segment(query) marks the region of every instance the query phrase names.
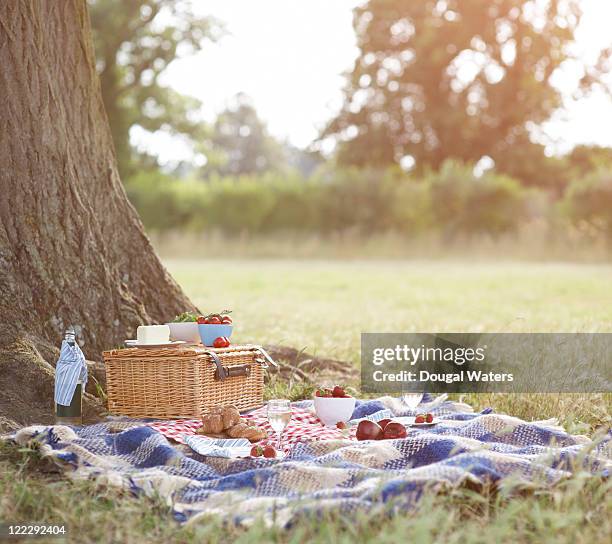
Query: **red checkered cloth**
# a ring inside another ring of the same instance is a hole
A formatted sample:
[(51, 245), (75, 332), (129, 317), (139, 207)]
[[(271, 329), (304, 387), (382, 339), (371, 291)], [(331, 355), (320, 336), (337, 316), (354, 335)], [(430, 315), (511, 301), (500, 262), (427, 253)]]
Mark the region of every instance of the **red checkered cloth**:
[[(316, 415), (306, 409), (292, 408), (292, 416), (289, 424), (282, 435), (282, 449), (288, 452), (295, 443), (317, 440), (355, 439), (355, 427), (344, 432), (338, 429), (325, 427)], [(149, 422), (147, 425), (157, 430), (168, 438), (180, 443), (185, 443), (182, 435), (193, 435), (202, 424), (200, 420), (190, 419)], [(263, 445), (270, 443), (276, 445), (276, 436), (267, 419), (266, 408), (265, 406), (242, 416), (250, 420), (258, 426), (264, 428), (270, 437), (257, 443)]]

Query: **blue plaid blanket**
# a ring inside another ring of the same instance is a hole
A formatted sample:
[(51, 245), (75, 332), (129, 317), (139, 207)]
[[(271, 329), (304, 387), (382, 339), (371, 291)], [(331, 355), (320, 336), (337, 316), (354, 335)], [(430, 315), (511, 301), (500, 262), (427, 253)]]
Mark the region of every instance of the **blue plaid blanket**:
[[(64, 468), (68, 476), (75, 479), (94, 479), (103, 484), (120, 486), (133, 492), (161, 496), (171, 504), (178, 521), (196, 520), (199, 516), (217, 514), (238, 524), (246, 524), (259, 517), (270, 523), (287, 526), (300, 515), (333, 511), (346, 512), (392, 505), (395, 512), (411, 508), (425, 492), (439, 492), (462, 485), (481, 486), (511, 481), (514, 485), (549, 486), (579, 470), (586, 470), (595, 475), (607, 476), (612, 464), (611, 433), (598, 442), (568, 434), (551, 421), (529, 423), (514, 417), (493, 413), (490, 409), (476, 414), (465, 404), (445, 401), (430, 410), (441, 420), (435, 427), (411, 430), (406, 439), (356, 442), (349, 440), (320, 441), (300, 443), (282, 460), (258, 458), (230, 459), (207, 457), (174, 446), (160, 433), (137, 422), (106, 422), (84, 427), (52, 426), (35, 426), (23, 428), (9, 437), (20, 445), (38, 448), (42, 456), (49, 457)], [(353, 417), (375, 416), (380, 410), (390, 410), (396, 415), (406, 415), (397, 399), (385, 398), (358, 402)], [(312, 401), (302, 401), (298, 406), (309, 407)]]

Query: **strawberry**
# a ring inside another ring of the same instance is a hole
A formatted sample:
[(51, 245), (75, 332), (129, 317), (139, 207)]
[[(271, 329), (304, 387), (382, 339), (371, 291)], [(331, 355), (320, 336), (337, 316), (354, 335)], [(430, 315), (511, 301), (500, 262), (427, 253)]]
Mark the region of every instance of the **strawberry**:
[(266, 445), (263, 449), (263, 456), (267, 458), (275, 458), (277, 453), (275, 448), (271, 445)]
[(322, 388), (320, 388), (315, 391), (315, 396), (318, 397), (326, 397), (326, 390)]
[(343, 421), (340, 421), (336, 423), (336, 427), (339, 429), (343, 430), (348, 428), (347, 423)]
[(415, 418), (415, 423), (418, 424), (424, 423), (426, 422), (426, 418), (425, 415), (421, 414), (418, 414)]
[(433, 414), (429, 413), (427, 413), (425, 417), (427, 423), (432, 423), (433, 421)]
[(263, 455), (264, 453), (264, 449), (259, 445), (255, 445), (251, 447), (250, 455), (253, 457), (259, 457)]
[(336, 385), (333, 389), (332, 392), (332, 396), (335, 397), (342, 397), (346, 394), (344, 390), (341, 386)]

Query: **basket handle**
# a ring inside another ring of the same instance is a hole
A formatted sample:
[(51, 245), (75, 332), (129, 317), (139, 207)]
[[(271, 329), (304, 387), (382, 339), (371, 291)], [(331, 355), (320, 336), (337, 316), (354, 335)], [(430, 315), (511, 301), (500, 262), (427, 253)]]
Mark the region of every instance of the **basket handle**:
[(227, 378), (244, 376), (248, 377), (251, 372), (250, 364), (237, 365), (229, 367), (223, 366), (219, 357), (215, 352), (206, 350), (205, 353), (211, 357), (216, 366), (214, 378), (218, 381), (223, 381)]
[(223, 366), (220, 359), (214, 351), (205, 350), (204, 353), (208, 354), (216, 365), (215, 378), (216, 380), (220, 380), (222, 381), (229, 377), (229, 374), (226, 367)]
[(256, 361), (261, 364), (263, 369), (269, 368), (266, 362), (270, 363), (273, 367), (278, 368), (279, 366), (272, 358), (262, 346), (254, 346), (255, 350), (259, 352), (265, 359), (257, 358)]

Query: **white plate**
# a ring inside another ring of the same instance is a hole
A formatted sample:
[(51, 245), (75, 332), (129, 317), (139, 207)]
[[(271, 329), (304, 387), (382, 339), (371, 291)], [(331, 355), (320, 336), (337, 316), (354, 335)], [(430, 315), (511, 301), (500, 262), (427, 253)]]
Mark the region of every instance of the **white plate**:
[(433, 421), (430, 423), (424, 422), (426, 423), (415, 423), (415, 417), (406, 417), (394, 418), (394, 421), (397, 421), (403, 424), (403, 425), (417, 428), (424, 427), (430, 427), (435, 425), (440, 422), (439, 418), (434, 416)]
[(412, 420), (412, 422), (408, 424), (412, 427), (430, 427), (435, 425), (439, 423), (439, 419), (435, 417), (434, 417), (432, 422), (418, 423), (414, 422), (415, 418), (411, 418)]
[(125, 345), (128, 347), (147, 348), (151, 348), (172, 347), (182, 345), (187, 343), (184, 341), (170, 341), (166, 343), (156, 344), (138, 344), (137, 340), (125, 340)]

